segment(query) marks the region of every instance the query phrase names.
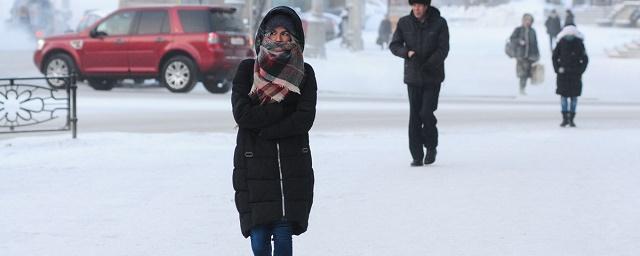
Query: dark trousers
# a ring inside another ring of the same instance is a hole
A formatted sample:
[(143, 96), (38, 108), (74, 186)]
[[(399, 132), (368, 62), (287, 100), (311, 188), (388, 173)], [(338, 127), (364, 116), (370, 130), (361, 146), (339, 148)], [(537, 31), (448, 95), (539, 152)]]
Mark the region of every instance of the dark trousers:
[(428, 149), (435, 149), (438, 144), (438, 131), (436, 126), (437, 120), (433, 112), (437, 110), (441, 84), (433, 85), (415, 85), (409, 84), (407, 87), (410, 107), (409, 126), (409, 149), (414, 160), (422, 160), (424, 156), (424, 146)]

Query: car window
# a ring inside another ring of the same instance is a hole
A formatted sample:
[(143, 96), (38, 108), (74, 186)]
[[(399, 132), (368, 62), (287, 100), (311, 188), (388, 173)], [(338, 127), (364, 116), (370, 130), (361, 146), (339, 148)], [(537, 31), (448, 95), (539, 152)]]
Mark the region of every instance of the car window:
[(228, 11), (223, 11), (215, 10), (211, 11), (205, 10), (181, 10), (179, 13), (184, 32), (191, 33), (201, 33), (225, 31), (239, 32), (243, 31), (243, 24), (236, 14)]
[(154, 34), (169, 33), (168, 15), (166, 11), (143, 11), (141, 13), (140, 20), (137, 31), (137, 34)]
[(104, 21), (97, 27), (97, 31), (105, 33), (108, 36), (124, 35), (129, 34), (130, 29), (132, 21), (134, 16), (134, 12), (129, 11), (125, 12), (118, 13), (110, 17)]
[(77, 28), (78, 33), (79, 32), (85, 29), (93, 24), (101, 18), (97, 15), (91, 14), (84, 16), (81, 20)]
[(182, 10), (178, 12), (180, 19), (184, 32), (189, 33), (207, 33), (211, 31), (211, 28), (209, 22), (209, 12), (205, 10)]
[(217, 32), (220, 31), (224, 31), (243, 32), (243, 25), (240, 19), (234, 13), (218, 11), (211, 11), (211, 22), (213, 31)]

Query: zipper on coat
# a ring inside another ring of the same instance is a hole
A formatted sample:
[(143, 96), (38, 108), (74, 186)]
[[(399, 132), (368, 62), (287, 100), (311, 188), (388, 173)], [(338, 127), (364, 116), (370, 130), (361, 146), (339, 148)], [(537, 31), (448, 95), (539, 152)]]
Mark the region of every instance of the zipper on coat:
[(285, 199), (283, 185), (283, 176), (281, 164), (281, 160), (280, 151), (279, 142), (276, 143), (277, 152), (277, 156), (278, 166), (280, 178), (280, 186), (282, 205), (282, 215), (283, 219), (284, 219), (286, 215), (285, 212)]

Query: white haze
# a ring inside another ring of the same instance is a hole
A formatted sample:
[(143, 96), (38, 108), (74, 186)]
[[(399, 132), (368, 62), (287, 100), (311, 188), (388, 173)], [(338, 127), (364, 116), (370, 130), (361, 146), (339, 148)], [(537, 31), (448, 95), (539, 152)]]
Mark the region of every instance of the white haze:
[[(13, 7), (14, 0), (0, 0), (0, 33), (4, 39), (0, 41), (0, 50), (34, 50), (36, 46), (36, 42), (34, 38), (29, 35), (26, 31), (15, 27), (7, 22), (10, 17), (10, 12), (12, 5)], [(109, 10), (115, 10), (118, 6), (118, 0), (112, 0), (88, 1), (84, 0), (70, 0), (69, 2), (72, 15), (68, 23), (70, 29), (75, 29), (85, 11), (90, 9)], [(59, 0), (55, 0), (51, 2), (59, 9), (61, 8), (61, 4)]]

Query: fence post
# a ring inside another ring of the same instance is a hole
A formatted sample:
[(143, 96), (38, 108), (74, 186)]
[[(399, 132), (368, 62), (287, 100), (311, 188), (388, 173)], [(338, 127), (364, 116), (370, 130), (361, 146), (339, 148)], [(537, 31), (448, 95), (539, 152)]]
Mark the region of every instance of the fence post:
[(72, 138), (75, 139), (77, 138), (77, 121), (78, 123), (77, 114), (77, 106), (76, 99), (77, 83), (76, 74), (77, 73), (73, 72), (71, 74), (70, 81), (71, 95), (69, 95), (71, 98), (71, 107), (70, 112), (72, 113), (71, 120)]

